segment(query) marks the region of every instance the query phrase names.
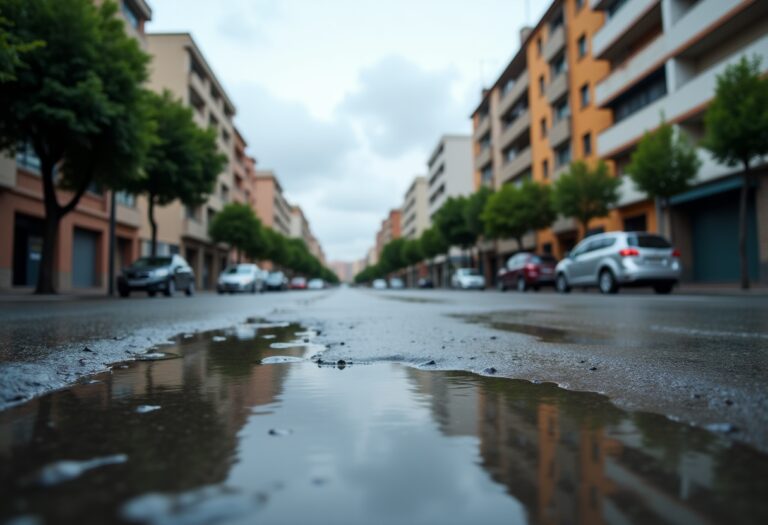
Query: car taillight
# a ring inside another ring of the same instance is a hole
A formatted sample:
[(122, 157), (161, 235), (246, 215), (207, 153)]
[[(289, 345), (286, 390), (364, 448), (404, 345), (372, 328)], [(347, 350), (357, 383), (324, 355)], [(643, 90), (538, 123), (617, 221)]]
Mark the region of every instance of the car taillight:
[(535, 264), (529, 263), (525, 265), (525, 269), (529, 271), (537, 271), (538, 269)]
[(623, 257), (634, 256), (638, 256), (640, 255), (638, 250), (634, 248), (626, 248), (619, 251), (619, 255)]
[(672, 253), (672, 257), (678, 258), (681, 257), (681, 254), (679, 250), (678, 249), (674, 249)]

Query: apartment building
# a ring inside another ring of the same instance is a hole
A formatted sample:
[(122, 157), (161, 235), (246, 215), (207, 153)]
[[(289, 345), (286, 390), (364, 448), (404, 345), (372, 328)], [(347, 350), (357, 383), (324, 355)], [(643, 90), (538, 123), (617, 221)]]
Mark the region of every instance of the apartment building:
[(255, 200), (254, 189), (256, 173), (255, 171), (256, 161), (253, 157), (247, 154), (247, 143), (239, 130), (235, 126), (234, 131), (234, 152), (232, 160), (232, 170), (234, 183), (232, 197), (234, 202), (248, 205), (255, 209)]
[(289, 204), (283, 194), (283, 190), (274, 172), (266, 170), (260, 171), (256, 170), (254, 190), (256, 213), (263, 225), (287, 237), (291, 237), (292, 212)]
[(402, 235), (401, 225), (402, 213), (400, 209), (393, 209), (382, 222), (381, 226), (376, 235), (375, 256), (376, 261), (379, 260), (384, 246), (393, 240), (401, 237)]
[(444, 135), (439, 140), (428, 160), (428, 183), (427, 187), (428, 203), (428, 215), (430, 222), (435, 213), (449, 197), (471, 194), (473, 190), (472, 169), (472, 137), (463, 135)]
[[(40, 161), (29, 144), (22, 144), (14, 156), (0, 155), (0, 289), (32, 287), (36, 285), (42, 255), (44, 206), (42, 182), (40, 176)], [(54, 268), (54, 280), (59, 291), (70, 291), (74, 289), (98, 288), (105, 291), (108, 284), (109, 233), (109, 218), (111, 210), (111, 193), (93, 185), (84, 195), (75, 210), (67, 215), (61, 222), (57, 241)], [(116, 197), (116, 240), (115, 267), (119, 268), (136, 258), (139, 252), (138, 235), (142, 217), (136, 207), (136, 200), (132, 196), (120, 193)], [(151, 19), (152, 12), (145, 0), (121, 0), (119, 14), (125, 23), (126, 32), (136, 38), (146, 50), (145, 23)], [(63, 201), (71, 196), (69, 192), (58, 190), (59, 199)]]
[[(225, 205), (233, 200), (235, 152), (235, 133), (233, 123), (235, 108), (201, 51), (189, 33), (156, 33), (147, 35), (148, 50), (152, 57), (150, 80), (150, 88), (158, 92), (167, 90), (193, 110), (195, 122), (201, 127), (212, 128), (217, 131), (217, 144), (220, 152), (226, 156), (227, 164), (215, 183), (213, 192), (202, 206), (188, 207), (177, 201), (155, 210), (158, 227), (158, 254), (181, 253), (195, 270), (197, 285), (200, 289), (209, 289), (213, 287), (216, 275), (229, 263), (228, 247), (214, 244), (208, 236), (208, 227), (216, 213)], [(140, 233), (143, 254), (149, 253), (151, 235), (148, 221), (143, 221)], [(148, 203), (143, 196), (138, 198), (138, 208), (144, 215)]]
[[(704, 114), (715, 93), (716, 76), (743, 57), (761, 56), (763, 74), (768, 74), (768, 2), (744, 0), (600, 0), (591, 2), (607, 19), (592, 41), (592, 54), (610, 64), (610, 71), (594, 85), (595, 106), (612, 112), (614, 122), (596, 136), (596, 154), (615, 163), (617, 173), (623, 180), (620, 214), (624, 221), (611, 225), (617, 229), (655, 229), (654, 208), (644, 195), (637, 192), (624, 171), (631, 154), (644, 131), (657, 128), (662, 115), (695, 143), (704, 136)], [(673, 227), (671, 233), (682, 255), (685, 280), (698, 281), (735, 281), (738, 277), (738, 209), (741, 167), (719, 165), (705, 149), (697, 150), (702, 164), (693, 189), (672, 198), (667, 223)], [(749, 194), (747, 251), (751, 279), (768, 282), (768, 183), (763, 179)], [(756, 169), (766, 172), (766, 163)]]
[(402, 209), (402, 236), (409, 239), (417, 239), (430, 225), (428, 210), (427, 185), (427, 180), (425, 176), (416, 176), (406, 192)]

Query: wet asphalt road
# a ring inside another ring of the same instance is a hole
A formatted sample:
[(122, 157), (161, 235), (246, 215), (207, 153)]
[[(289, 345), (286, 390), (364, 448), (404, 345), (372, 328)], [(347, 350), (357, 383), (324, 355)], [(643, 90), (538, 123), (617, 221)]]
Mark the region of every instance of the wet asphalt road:
[(78, 381), (84, 376), (162, 344), (176, 334), (233, 326), (250, 317), (280, 321), (295, 321), (321, 330), (318, 341), (328, 346), (319, 357), (330, 362), (342, 359), (352, 362), (398, 361), (425, 369), (466, 370), (481, 374), (553, 382), (572, 389), (604, 393), (620, 407), (659, 413), (711, 428), (767, 451), (768, 443), (768, 297), (748, 297), (624, 294), (608, 297), (593, 293), (575, 293), (565, 296), (549, 293), (426, 291), (375, 291), (342, 289), (319, 292), (297, 292), (235, 296), (200, 294), (195, 297), (67, 300), (0, 302), (0, 398), (5, 406), (18, 403), (31, 396)]

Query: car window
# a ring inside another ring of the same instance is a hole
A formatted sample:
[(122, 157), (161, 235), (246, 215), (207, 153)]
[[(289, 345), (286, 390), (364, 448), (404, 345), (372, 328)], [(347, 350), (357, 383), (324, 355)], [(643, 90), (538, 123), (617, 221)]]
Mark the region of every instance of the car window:
[(134, 262), (133, 266), (139, 268), (163, 266), (171, 265), (172, 257), (143, 257)]
[(627, 242), (629, 246), (644, 248), (671, 248), (671, 244), (663, 237), (656, 235), (632, 235), (627, 237)]
[(550, 255), (541, 255), (536, 258), (538, 258), (540, 262), (547, 264), (556, 264), (557, 262), (556, 258)]

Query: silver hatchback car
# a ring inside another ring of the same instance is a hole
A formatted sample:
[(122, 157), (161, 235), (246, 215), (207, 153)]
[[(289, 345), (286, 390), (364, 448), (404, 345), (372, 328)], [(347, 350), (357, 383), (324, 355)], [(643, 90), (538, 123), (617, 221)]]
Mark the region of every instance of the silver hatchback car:
[(680, 253), (664, 238), (658, 235), (641, 232), (613, 232), (590, 236), (582, 241), (556, 266), (556, 287), (559, 292), (566, 293), (574, 286), (584, 287), (597, 286), (602, 293), (609, 294), (615, 293), (623, 286), (652, 286), (657, 294), (669, 294), (681, 277)]

